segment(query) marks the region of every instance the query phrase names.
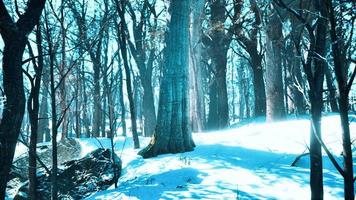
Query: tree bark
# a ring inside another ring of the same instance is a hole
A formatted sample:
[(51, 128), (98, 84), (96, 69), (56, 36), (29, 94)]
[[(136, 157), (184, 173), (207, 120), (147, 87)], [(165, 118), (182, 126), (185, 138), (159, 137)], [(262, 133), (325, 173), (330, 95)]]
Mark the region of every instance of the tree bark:
[(205, 0), (197, 0), (191, 2), (193, 8), (191, 15), (191, 26), (190, 37), (191, 35), (190, 44), (190, 80), (191, 84), (190, 97), (190, 113), (192, 125), (192, 132), (200, 132), (205, 129), (205, 104), (203, 86), (203, 75), (202, 70), (203, 66), (202, 57), (202, 25), (204, 17), (204, 10)]
[(166, 40), (165, 59), (165, 67), (163, 71), (163, 76), (161, 82), (158, 118), (156, 129), (149, 145), (138, 153), (145, 158), (153, 157), (161, 154), (172, 153), (179, 153), (193, 150), (195, 146), (192, 137), (189, 121), (189, 89), (188, 85), (189, 77), (189, 16), (190, 0), (172, 0), (170, 5), (171, 15), (171, 20), (168, 26), (169, 30)]
[[(346, 53), (344, 41), (342, 37), (343, 33), (341, 28), (338, 29), (336, 22), (336, 17), (334, 12), (334, 8), (331, 0), (328, 0), (325, 4), (327, 10), (321, 10), (325, 13), (322, 13), (324, 17), (328, 16), (330, 23), (330, 31), (332, 47), (332, 51), (335, 70), (336, 77), (338, 85), (338, 89), (340, 94), (339, 103), (339, 108), (342, 131), (342, 137), (344, 165), (343, 167), (344, 177), (344, 198), (347, 200), (351, 200), (355, 199), (353, 166), (352, 145), (350, 134), (349, 119), (348, 115), (349, 97), (349, 93), (351, 89), (353, 80), (348, 83), (348, 66), (346, 60)], [(325, 3), (320, 1), (320, 5)]]
[(215, 0), (210, 3), (211, 14), (210, 21), (211, 19), (212, 28), (210, 35), (209, 33), (210, 40), (208, 46), (208, 50), (211, 60), (211, 68), (210, 70), (213, 75), (210, 85), (209, 90), (209, 111), (207, 124), (207, 128), (211, 130), (216, 129), (226, 128), (229, 124), (228, 98), (227, 97), (226, 74), (227, 70), (227, 52), (230, 45), (231, 40), (231, 36), (225, 33), (224, 24), (227, 16), (225, 11), (226, 1), (224, 0)]
[[(323, 105), (323, 86), (325, 74), (326, 64), (324, 60), (318, 58), (314, 58), (314, 64), (313, 83), (310, 83), (310, 92), (311, 106), (312, 122), (310, 142), (310, 171), (311, 169), (310, 178), (310, 183), (311, 189), (312, 199), (323, 199), (323, 167), (322, 158), (321, 145), (317, 138), (318, 137), (322, 140), (321, 133), (321, 116)], [(319, 17), (318, 22), (316, 29), (315, 52), (313, 52), (314, 55), (318, 55), (325, 58), (326, 52), (326, 40), (327, 22), (324, 8), (321, 7), (320, 3), (316, 3), (315, 7), (320, 10), (321, 17)], [(322, 2), (320, 1), (314, 1), (317, 2)]]
[(26, 11), (21, 15), (16, 23), (14, 23), (5, 6), (3, 1), (0, 1), (0, 33), (3, 39), (5, 45), (3, 53), (3, 88), (6, 98), (6, 105), (3, 111), (2, 118), (0, 125), (0, 199), (5, 199), (6, 187), (8, 176), (14, 155), (17, 141), (20, 131), (25, 109), (25, 103), (26, 103), (24, 91), (22, 68), (22, 58), (27, 41), (28, 34), (29, 34), (38, 22), (46, 0), (40, 1), (29, 0), (27, 6)]
[(283, 90), (282, 69), (282, 50), (284, 46), (284, 41), (282, 31), (282, 24), (276, 12), (277, 12), (276, 8), (270, 8), (269, 20), (267, 25), (266, 44), (267, 48), (266, 53), (266, 95), (267, 99), (266, 104), (266, 117), (267, 121), (272, 121), (284, 119), (286, 115), (284, 105), (284, 94)]
[[(266, 96), (265, 89), (264, 74), (262, 66), (262, 62), (263, 54), (259, 50), (258, 35), (260, 30), (261, 20), (260, 10), (255, 0), (250, 0), (250, 8), (253, 13), (255, 21), (252, 24), (252, 29), (248, 32), (249, 37), (247, 37), (245, 31), (244, 31), (241, 23), (235, 24), (234, 29), (234, 33), (240, 43), (242, 43), (249, 56), (250, 65), (252, 69), (253, 77), (254, 104), (254, 117), (266, 117)], [(242, 3), (238, 0), (235, 4), (239, 5)], [(236, 8), (241, 9), (238, 5)]]
[(336, 93), (336, 89), (333, 82), (333, 78), (332, 76), (331, 69), (328, 67), (326, 67), (326, 71), (325, 75), (328, 91), (328, 100), (330, 105), (331, 111), (332, 112), (339, 112), (339, 110), (337, 102)]

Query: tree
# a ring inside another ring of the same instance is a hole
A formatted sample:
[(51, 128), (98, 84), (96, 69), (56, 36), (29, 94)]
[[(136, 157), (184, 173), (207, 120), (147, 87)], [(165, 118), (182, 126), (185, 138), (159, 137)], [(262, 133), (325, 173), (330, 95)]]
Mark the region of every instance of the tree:
[(191, 21), (190, 46), (190, 80), (191, 84), (190, 99), (190, 106), (192, 129), (195, 132), (199, 132), (205, 129), (206, 119), (205, 103), (203, 85), (204, 74), (203, 73), (203, 55), (202, 32), (202, 26), (204, 18), (205, 4), (206, 0), (195, 0), (191, 1), (193, 10), (192, 11)]
[[(234, 20), (233, 32), (236, 37), (238, 42), (246, 51), (249, 55), (249, 62), (252, 69), (253, 79), (254, 103), (254, 116), (258, 117), (266, 115), (266, 97), (264, 77), (263, 75), (264, 73), (262, 65), (263, 52), (261, 47), (262, 45), (260, 37), (260, 29), (262, 18), (258, 5), (256, 0), (250, 0), (250, 8), (252, 12), (253, 16), (251, 27), (251, 30), (245, 30), (244, 20), (242, 20), (237, 24), (238, 20)], [(234, 7), (235, 13), (241, 12), (243, 1), (239, 0), (234, 0)]]
[[(140, 18), (139, 20), (130, 2), (128, 0), (127, 4), (130, 16), (132, 21), (133, 39), (135, 41), (128, 40), (128, 44), (130, 48), (130, 50), (139, 70), (139, 76), (143, 89), (143, 105), (144, 127), (144, 135), (149, 137), (153, 134), (156, 123), (156, 115), (155, 111), (153, 90), (152, 83), (152, 78), (153, 64), (155, 57), (155, 51), (154, 44), (149, 44), (148, 40), (154, 41), (154, 34), (150, 37), (146, 31), (155, 31), (157, 28), (157, 20), (158, 16), (155, 10), (154, 5), (150, 4), (148, 0), (144, 0), (140, 8)], [(153, 25), (151, 25), (150, 20), (151, 13), (153, 15), (154, 19)]]
[(121, 1), (119, 4), (118, 0), (115, 0), (116, 8), (117, 11), (119, 15), (121, 22), (120, 21), (120, 26), (117, 27), (118, 31), (116, 32), (118, 33), (120, 50), (123, 61), (124, 69), (125, 69), (126, 81), (126, 85), (129, 102), (131, 120), (132, 134), (134, 142), (134, 148), (140, 148), (139, 140), (137, 130), (136, 114), (135, 105), (133, 97), (133, 94), (131, 78), (130, 69), (128, 61), (127, 50), (127, 35), (128, 30), (125, 18), (126, 1)]
[(266, 104), (266, 117), (267, 121), (271, 121), (283, 119), (286, 115), (284, 105), (284, 98), (282, 74), (282, 52), (284, 45), (284, 40), (282, 30), (282, 24), (281, 20), (278, 16), (276, 8), (271, 4), (269, 9), (268, 20), (266, 31), (267, 32), (266, 37), (266, 95), (267, 99)]
[(3, 1), (0, 1), (0, 33), (5, 45), (3, 53), (3, 86), (6, 97), (6, 106), (3, 112), (2, 119), (0, 123), (0, 199), (4, 199), (8, 177), (15, 150), (18, 137), (20, 133), (21, 124), (23, 119), (25, 107), (25, 99), (22, 69), (22, 58), (29, 35), (34, 27), (38, 22), (46, 1), (29, 0), (27, 3), (27, 7), (24, 13), (19, 15), (18, 21), (14, 22), (7, 10)]
[(203, 40), (204, 44), (207, 48), (208, 54), (211, 60), (211, 64), (209, 65), (209, 69), (211, 76), (209, 87), (209, 111), (207, 125), (207, 129), (218, 129), (227, 127), (229, 124), (229, 120), (228, 101), (226, 80), (227, 64), (227, 54), (232, 38), (231, 32), (226, 32), (224, 24), (228, 16), (226, 12), (226, 6), (227, 2), (224, 0), (210, 0), (209, 3), (211, 12), (209, 21), (210, 25), (210, 29), (206, 35)]
[[(302, 64), (307, 77), (307, 79), (309, 86), (309, 96), (311, 103), (311, 122), (310, 145), (310, 176), (311, 198), (314, 199), (323, 199), (323, 168), (321, 146), (322, 146), (321, 129), (321, 122), (323, 103), (323, 86), (325, 74), (325, 62), (324, 58), (326, 54), (326, 35), (327, 25), (325, 5), (318, 0), (313, 2), (315, 7), (319, 13), (315, 30), (309, 22), (302, 15), (286, 5), (282, 0), (274, 0), (275, 3), (285, 9), (296, 17), (304, 26), (304, 28), (307, 32), (310, 45), (307, 50), (306, 60), (302, 59)], [(300, 46), (297, 46), (299, 56), (302, 58)]]
[[(330, 33), (332, 46), (332, 50), (333, 60), (337, 83), (338, 83), (338, 89), (340, 96), (338, 101), (339, 103), (339, 109), (342, 130), (343, 156), (344, 162), (344, 166), (342, 171), (340, 172), (344, 179), (344, 195), (345, 199), (350, 200), (355, 199), (354, 188), (353, 161), (351, 145), (352, 145), (350, 135), (349, 119), (348, 115), (349, 99), (349, 95), (351, 88), (353, 82), (356, 75), (356, 71), (355, 69), (349, 81), (348, 80), (348, 72), (347, 51), (347, 46), (351, 44), (352, 39), (352, 33), (348, 39), (344, 39), (345, 34), (341, 26), (337, 27), (337, 17), (336, 17), (333, 4), (331, 0), (327, 0), (325, 4), (324, 2), (319, 2), (318, 6), (323, 8), (323, 16), (328, 16), (330, 24)], [(355, 16), (353, 16), (351, 32), (353, 31), (353, 27)], [(341, 10), (344, 5), (340, 4)], [(340, 15), (345, 14), (341, 12)], [(346, 43), (343, 41), (347, 41)]]
[(172, 0), (170, 4), (171, 18), (168, 26), (168, 30), (166, 38), (165, 59), (163, 72), (163, 76), (161, 81), (159, 107), (157, 125), (153, 136), (149, 145), (138, 153), (145, 158), (153, 157), (161, 154), (170, 153), (179, 153), (193, 150), (195, 146), (192, 137), (189, 122), (189, 90), (188, 86), (189, 74), (189, 24), (190, 0)]
[[(37, 64), (34, 58), (32, 61), (35, 73), (34, 78), (27, 72), (25, 72), (30, 81), (31, 87), (30, 93), (27, 102), (27, 109), (29, 114), (29, 118), (31, 127), (30, 141), (29, 150), (29, 166), (28, 170), (29, 174), (29, 197), (34, 200), (37, 199), (37, 191), (36, 193), (37, 180), (36, 167), (37, 167), (36, 163), (37, 151), (36, 153), (38, 139), (37, 138), (38, 134), (39, 112), (39, 97), (41, 85), (42, 71), (44, 65), (43, 60), (42, 39), (41, 28), (40, 24), (37, 24), (36, 34), (37, 50), (39, 55)], [(28, 43), (28, 46), (31, 57), (35, 57), (30, 43)]]

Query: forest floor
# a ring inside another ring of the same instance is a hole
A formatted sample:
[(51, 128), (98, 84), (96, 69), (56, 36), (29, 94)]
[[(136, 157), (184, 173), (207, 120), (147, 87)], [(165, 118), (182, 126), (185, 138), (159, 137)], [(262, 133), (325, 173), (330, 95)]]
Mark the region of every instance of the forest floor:
[[(145, 200), (166, 199), (304, 199), (310, 199), (309, 178), (309, 156), (304, 156), (293, 168), (291, 165), (298, 155), (307, 152), (307, 146), (309, 139), (309, 131), (310, 123), (308, 119), (300, 119), (274, 123), (264, 123), (254, 122), (237, 124), (232, 128), (222, 131), (194, 134), (194, 139), (197, 145), (196, 149), (192, 152), (177, 154), (163, 155), (150, 159), (143, 159), (137, 155), (138, 150), (133, 150), (132, 138), (125, 139), (121, 137), (116, 138), (116, 153), (123, 159), (123, 171), (117, 190), (112, 187), (107, 190), (95, 194), (87, 199), (141, 199)], [(340, 125), (338, 116), (334, 115), (322, 118), (322, 132), (325, 143), (341, 163), (340, 153), (342, 152)], [(343, 197), (343, 180), (326, 156), (324, 156), (324, 186), (325, 199), (339, 199)], [(89, 139), (80, 139), (84, 154), (100, 146), (97, 140)], [(352, 139), (356, 137), (356, 122), (351, 122)], [(142, 147), (148, 144), (149, 138), (140, 138)], [(109, 139), (100, 139), (103, 146), (109, 146)]]
[[(297, 199), (310, 199), (309, 178), (309, 156), (303, 156), (295, 166), (290, 166), (299, 155), (308, 152), (310, 123), (308, 119), (293, 119), (276, 123), (262, 123), (257, 120), (246, 123), (238, 123), (228, 129), (220, 131), (203, 133), (193, 133), (194, 140), (197, 146), (193, 152), (163, 155), (149, 159), (144, 159), (136, 154), (140, 150), (134, 150), (131, 137), (115, 137), (115, 148), (117, 155), (121, 157), (123, 164), (123, 170), (116, 190), (113, 185), (108, 190), (99, 192), (86, 199), (98, 199), (108, 200), (129, 199), (151, 200), (162, 199)], [(324, 141), (336, 157), (342, 163), (341, 157), (342, 147), (339, 117), (336, 114), (322, 118), (322, 132)], [(325, 154), (324, 159), (324, 191), (325, 199), (339, 199), (343, 197), (343, 180)], [(82, 148), (81, 157), (99, 147), (111, 148), (109, 139), (104, 138), (94, 139), (78, 139)], [(351, 122), (350, 126), (353, 140), (356, 137), (356, 122)], [(149, 143), (149, 138), (141, 138), (140, 139), (142, 148)], [(356, 154), (354, 146), (354, 155)]]

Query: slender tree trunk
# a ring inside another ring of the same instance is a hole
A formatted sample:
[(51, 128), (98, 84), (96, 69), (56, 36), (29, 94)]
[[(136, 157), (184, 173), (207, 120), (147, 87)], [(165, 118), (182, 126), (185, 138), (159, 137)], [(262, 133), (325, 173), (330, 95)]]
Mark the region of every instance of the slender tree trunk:
[(191, 2), (193, 8), (191, 15), (191, 24), (192, 22), (190, 37), (191, 35), (190, 44), (190, 80), (192, 87), (190, 92), (191, 112), (192, 131), (196, 132), (200, 132), (205, 129), (205, 108), (203, 88), (203, 77), (202, 69), (203, 65), (202, 58), (202, 25), (204, 17), (204, 10), (205, 0), (197, 0)]
[(169, 33), (166, 39), (167, 46), (165, 50), (165, 68), (161, 82), (158, 118), (156, 129), (149, 145), (138, 153), (145, 158), (153, 157), (160, 154), (171, 153), (179, 153), (193, 150), (194, 144), (191, 133), (189, 121), (189, 89), (188, 85), (189, 77), (189, 16), (190, 0), (171, 0), (171, 20), (169, 24)]
[(83, 113), (83, 122), (85, 130), (85, 135), (88, 139), (91, 135), (91, 134), (89, 126), (90, 122), (88, 114), (88, 109), (89, 105), (88, 102), (87, 89), (85, 73), (85, 68), (84, 64), (82, 64), (81, 69), (81, 76), (82, 82), (81, 80), (83, 93), (83, 101), (82, 105)]
[(124, 101), (123, 90), (123, 77), (122, 70), (124, 70), (120, 68), (118, 71), (119, 75), (119, 99), (121, 110), (121, 121), (122, 131), (122, 135), (125, 136), (127, 135), (126, 124), (126, 110)]
[(69, 123), (68, 112), (66, 112), (67, 106), (67, 101), (66, 82), (66, 77), (65, 73), (66, 67), (66, 32), (64, 24), (64, 1), (66, 0), (61, 0), (60, 16), (61, 34), (61, 63), (59, 69), (60, 74), (62, 81), (60, 87), (60, 98), (61, 98), (60, 102), (60, 106), (63, 114), (62, 131), (61, 139), (63, 140), (68, 137), (68, 125)]
[(38, 129), (38, 143), (43, 142), (49, 142), (50, 140), (49, 117), (48, 113), (49, 113), (48, 101), (49, 91), (48, 84), (45, 84), (49, 82), (49, 70), (47, 69), (43, 69), (44, 73), (43, 74), (42, 94), (40, 109)]
[[(27, 103), (27, 107), (31, 126), (31, 130), (29, 150), (29, 197), (34, 200), (36, 199), (37, 193), (36, 189), (37, 185), (37, 177), (36, 173), (37, 169), (36, 161), (37, 151), (36, 153), (37, 145), (38, 128), (39, 118), (38, 120), (39, 114), (39, 95), (40, 91), (42, 74), (43, 66), (43, 57), (39, 55), (37, 65), (34, 61), (35, 74), (35, 78), (32, 82), (32, 86), (29, 97)], [(42, 38), (40, 25), (38, 23), (36, 33), (36, 38), (38, 54), (43, 56), (42, 45)], [(34, 55), (32, 51), (31, 47), (29, 47), (32, 58)]]
[(93, 126), (92, 131), (92, 136), (97, 137), (101, 136), (100, 135), (101, 119), (101, 104), (100, 85), (100, 61), (99, 61), (95, 59), (93, 61), (94, 76), (93, 81), (94, 79), (94, 106), (92, 126)]
[[(312, 118), (312, 124), (310, 142), (310, 168), (311, 172), (310, 177), (310, 183), (311, 189), (312, 199), (323, 199), (323, 167), (322, 158), (321, 145), (317, 138), (318, 137), (322, 140), (321, 133), (321, 116), (323, 105), (323, 86), (325, 74), (326, 64), (324, 60), (316, 58), (314, 58), (314, 67), (315, 71), (313, 73), (314, 78), (313, 82), (310, 87), (311, 110)], [(325, 17), (325, 12), (319, 3), (315, 0), (316, 6), (320, 12), (321, 16), (318, 20), (318, 23), (316, 29), (315, 54), (325, 58), (326, 52), (326, 41), (327, 21)]]
[(328, 91), (329, 93), (328, 100), (330, 104), (331, 111), (333, 112), (337, 112), (339, 111), (336, 96), (336, 89), (333, 82), (333, 78), (332, 76), (331, 69), (328, 67), (326, 67), (326, 71), (325, 75)]
[(125, 71), (126, 79), (126, 85), (129, 102), (131, 121), (132, 135), (134, 142), (134, 147), (135, 149), (140, 148), (139, 140), (137, 130), (136, 114), (135, 103), (134, 103), (132, 87), (130, 69), (128, 61), (127, 50), (126, 32), (127, 28), (126, 29), (125, 13), (126, 3), (123, 1), (120, 2), (121, 4), (116, 0), (117, 11), (118, 11), (121, 21), (120, 26), (120, 30), (122, 30), (117, 32), (122, 34), (120, 34), (119, 38), (120, 36), (120, 47)]

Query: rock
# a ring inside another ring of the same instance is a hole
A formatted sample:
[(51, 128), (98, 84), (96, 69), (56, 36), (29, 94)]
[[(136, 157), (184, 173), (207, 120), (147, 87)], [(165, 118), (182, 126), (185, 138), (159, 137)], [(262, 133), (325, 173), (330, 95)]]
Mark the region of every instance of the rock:
[[(21, 187), (22, 183), (28, 180), (28, 163), (29, 157), (27, 152), (16, 158), (13, 162), (13, 164), (9, 175), (9, 179), (6, 191), (11, 200), (17, 192), (20, 187)], [(72, 138), (61, 140), (58, 144), (57, 148), (58, 156), (58, 164), (60, 165), (70, 160), (80, 157), (81, 150), (81, 146), (76, 140)], [(51, 162), (52, 146), (48, 143), (39, 143), (37, 149), (37, 155), (45, 165), (49, 168), (51, 168)], [(38, 171), (44, 168), (37, 162)]]
[[(112, 151), (108, 149), (97, 149), (81, 159), (68, 161), (59, 166), (58, 173), (58, 179), (59, 199), (82, 199), (98, 191), (107, 189), (109, 187), (117, 181), (121, 174), (122, 163), (119, 157), (115, 153), (114, 155), (115, 165), (112, 161), (111, 157)], [(41, 171), (41, 172), (37, 174), (38, 179), (37, 194), (38, 200), (45, 200), (50, 199), (50, 187), (51, 181), (50, 176)], [(22, 185), (19, 190), (14, 199), (17, 200), (27, 199), (28, 191), (28, 182)], [(117, 175), (115, 179), (114, 175), (115, 169)]]

